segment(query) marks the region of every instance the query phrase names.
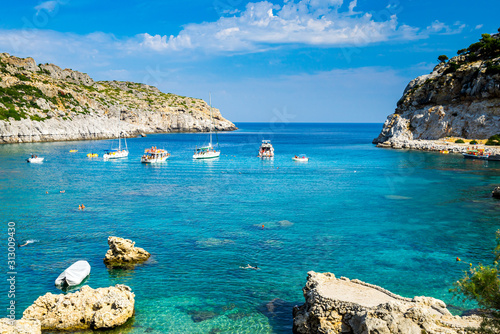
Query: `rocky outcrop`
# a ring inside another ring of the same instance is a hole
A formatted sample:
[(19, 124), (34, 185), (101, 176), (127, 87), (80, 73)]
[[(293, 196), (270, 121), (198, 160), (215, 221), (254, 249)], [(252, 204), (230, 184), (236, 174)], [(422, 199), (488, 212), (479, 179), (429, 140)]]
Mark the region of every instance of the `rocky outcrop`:
[(129, 287), (122, 285), (117, 285), (113, 287), (93, 289), (88, 286), (83, 286), (78, 292), (65, 295), (56, 295), (49, 293), (40, 297), (30, 306), (23, 312), (23, 319), (36, 319), (40, 321), (42, 330), (66, 330), (71, 331), (83, 329), (107, 329), (116, 327), (125, 323), (134, 313), (134, 295)]
[(108, 244), (110, 249), (107, 252), (104, 259), (104, 263), (108, 265), (115, 266), (127, 266), (146, 261), (150, 257), (150, 253), (143, 249), (144, 248), (135, 247), (135, 242), (130, 240), (117, 237), (110, 236), (108, 239)]
[(496, 186), (492, 192), (492, 197), (500, 199), (500, 186), (497, 187)]
[(68, 69), (64, 69), (52, 64), (38, 64), (31, 58), (18, 58), (5, 53), (0, 53), (0, 143), (11, 143), (115, 138), (121, 133), (130, 136), (149, 133), (184, 132), (199, 132), (208, 131), (212, 126), (219, 131), (228, 131), (237, 129), (233, 123), (223, 118), (219, 110), (213, 107), (213, 120), (210, 120), (210, 107), (204, 100), (164, 93), (155, 87), (132, 82), (106, 81), (95, 82), (89, 75)]
[[(476, 51), (454, 57), (448, 62), (437, 65), (431, 73), (412, 80), (405, 89), (402, 98), (398, 101), (396, 111), (388, 117), (379, 136), (373, 140), (374, 144), (388, 142), (408, 145), (413, 140), (434, 140), (448, 136), (479, 139), (485, 139), (500, 132), (500, 72), (497, 68), (500, 64), (500, 53), (495, 56), (491, 54), (482, 56)], [(498, 34), (492, 36), (493, 40), (500, 38)]]
[(5, 318), (1, 318), (0, 321), (0, 334), (41, 334), (41, 324), (39, 320), (33, 319), (27, 319), (13, 320)]
[(478, 316), (460, 317), (454, 316), (448, 311), (444, 302), (430, 297), (424, 297), (404, 298), (377, 286), (360, 281), (343, 278), (337, 279), (332, 273), (323, 273), (309, 272), (306, 285), (303, 290), (306, 304), (294, 308), (294, 320), (293, 329), (294, 333), (307, 334), (317, 333), (344, 334), (363, 334), (370, 333), (389, 334), (394, 333), (417, 334), (425, 333), (432, 334), (459, 334), (467, 333), (467, 328), (477, 328), (481, 320)]

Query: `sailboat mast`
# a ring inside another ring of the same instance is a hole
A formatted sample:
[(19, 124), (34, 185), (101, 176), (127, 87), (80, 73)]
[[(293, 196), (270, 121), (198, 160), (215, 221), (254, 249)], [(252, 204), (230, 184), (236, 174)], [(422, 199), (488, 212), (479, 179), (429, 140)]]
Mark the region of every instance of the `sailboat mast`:
[(212, 124), (213, 126), (212, 121), (212, 112), (211, 97), (211, 93), (209, 93), (210, 112), (210, 147), (212, 147)]

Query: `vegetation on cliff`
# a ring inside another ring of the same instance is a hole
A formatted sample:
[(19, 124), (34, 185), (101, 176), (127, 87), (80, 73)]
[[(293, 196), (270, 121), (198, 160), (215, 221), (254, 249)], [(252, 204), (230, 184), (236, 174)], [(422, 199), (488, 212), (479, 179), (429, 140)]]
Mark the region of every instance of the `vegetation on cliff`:
[(480, 306), (483, 311), (483, 320), (480, 327), (477, 331), (480, 333), (485, 333), (492, 334), (500, 332), (500, 265), (498, 261), (500, 260), (500, 231), (496, 232), (496, 247), (494, 250), (494, 260), (492, 264), (485, 266), (481, 264), (473, 268), (472, 263), (468, 272), (465, 272), (464, 277), (455, 283), (454, 287), (451, 291), (463, 299), (475, 301)]

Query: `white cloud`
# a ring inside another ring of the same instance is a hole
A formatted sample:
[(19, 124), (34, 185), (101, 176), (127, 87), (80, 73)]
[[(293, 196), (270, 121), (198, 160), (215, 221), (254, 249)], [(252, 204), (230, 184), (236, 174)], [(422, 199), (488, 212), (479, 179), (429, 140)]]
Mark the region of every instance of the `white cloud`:
[(482, 28), (483, 26), (483, 24), (478, 24), (480, 25), (476, 25), (475, 29), (478, 30)]
[[(231, 17), (223, 16), (216, 21), (197, 24), (189, 24), (176, 36), (169, 36), (151, 35), (147, 33), (140, 35), (142, 42), (140, 46), (158, 51), (194, 49), (204, 50), (208, 52), (224, 52), (228, 51), (253, 52), (275, 46), (290, 44), (309, 45), (331, 47), (361, 45), (400, 39), (418, 39), (418, 29), (398, 24), (397, 16), (387, 9), (383, 9), (384, 13), (378, 13), (374, 15), (367, 13), (357, 13), (353, 11), (357, 4), (356, 0), (349, 2), (349, 12), (338, 12), (344, 0), (301, 0), (297, 2), (291, 1), (285, 2), (280, 6), (264, 1), (253, 3), (248, 3), (244, 11)], [(376, 20), (373, 16), (387, 18), (384, 20)]]
[(452, 27), (438, 20), (435, 20), (431, 25), (426, 28), (427, 33), (436, 33), (444, 35), (448, 35), (457, 34), (461, 33), (466, 26), (467, 25), (463, 24), (459, 21), (455, 22)]

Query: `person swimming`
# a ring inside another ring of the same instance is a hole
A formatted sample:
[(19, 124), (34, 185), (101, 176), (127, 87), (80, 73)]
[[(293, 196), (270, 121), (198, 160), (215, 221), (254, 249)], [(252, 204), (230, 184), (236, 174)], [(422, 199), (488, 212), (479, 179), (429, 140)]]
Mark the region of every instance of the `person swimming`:
[(248, 263), (246, 267), (244, 267), (240, 266), (241, 269), (250, 269), (259, 270), (261, 269), (257, 266), (254, 267), (249, 264)]

